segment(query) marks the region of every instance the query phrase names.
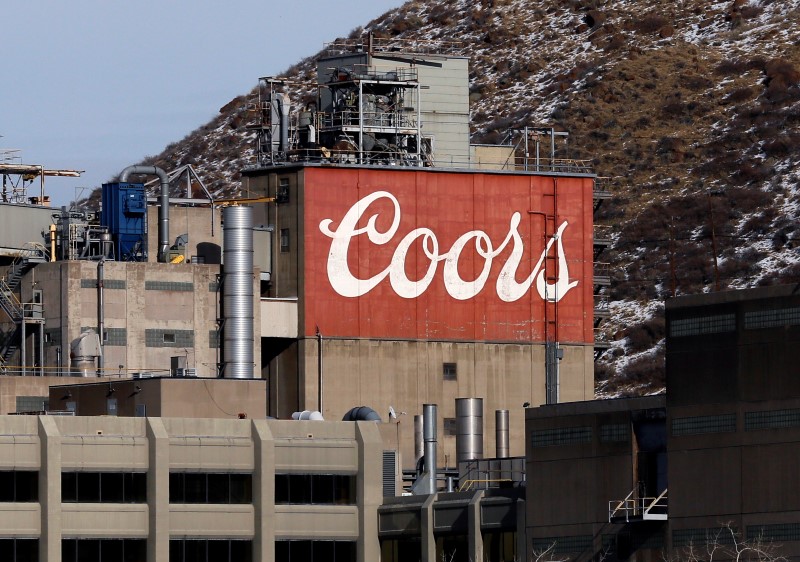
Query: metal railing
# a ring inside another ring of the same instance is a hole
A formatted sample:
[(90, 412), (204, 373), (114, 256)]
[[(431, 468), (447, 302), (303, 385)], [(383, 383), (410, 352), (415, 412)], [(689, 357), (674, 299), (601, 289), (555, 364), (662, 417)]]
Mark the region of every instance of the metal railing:
[(665, 488), (658, 497), (636, 497), (634, 491), (631, 491), (625, 499), (609, 501), (608, 516), (608, 521), (620, 520), (624, 519), (626, 523), (635, 520), (667, 520), (668, 507), (667, 494), (668, 490)]

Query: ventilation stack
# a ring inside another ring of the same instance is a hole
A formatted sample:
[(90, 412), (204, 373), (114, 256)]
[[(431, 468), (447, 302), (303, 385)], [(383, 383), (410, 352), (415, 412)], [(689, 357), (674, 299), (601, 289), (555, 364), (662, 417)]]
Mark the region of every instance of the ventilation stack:
[(223, 352), (222, 373), (223, 378), (246, 379), (254, 379), (254, 316), (252, 206), (230, 206), (223, 209), (223, 228), (224, 238), (223, 247), (222, 310)]
[(412, 493), (416, 495), (429, 495), (437, 492), (437, 404), (423, 404), (423, 411), (424, 458), (424, 466), (422, 475), (415, 481), (411, 488)]
[(457, 462), (466, 461), (483, 458), (483, 398), (456, 398), (456, 454)]
[(510, 456), (509, 443), (509, 410), (495, 410), (496, 432), (496, 458), (507, 458)]

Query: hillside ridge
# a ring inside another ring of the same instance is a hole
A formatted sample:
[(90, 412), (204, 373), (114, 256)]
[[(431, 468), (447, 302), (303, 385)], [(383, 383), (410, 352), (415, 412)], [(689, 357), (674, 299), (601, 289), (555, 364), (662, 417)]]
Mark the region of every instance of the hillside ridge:
[[(663, 5), (642, 1), (567, 0), (536, 4), (520, 0), (413, 0), (354, 30), (349, 39), (358, 40), (370, 33), (405, 50), (423, 49), (435, 44), (469, 58), (473, 142), (499, 142), (509, 128), (533, 125), (569, 131), (570, 157), (591, 160), (603, 187), (614, 194), (599, 210), (597, 231), (614, 243), (598, 260), (608, 263), (613, 278), (608, 297), (613, 318), (600, 329), (612, 346), (597, 362), (597, 396), (608, 397), (663, 392), (664, 327), (663, 300), (673, 295), (800, 281), (797, 216), (800, 205), (800, 35), (800, 0), (683, 0)], [(216, 197), (238, 195), (240, 170), (254, 162), (250, 92), (229, 101), (215, 118), (145, 162), (169, 169), (192, 163)], [(317, 53), (288, 68), (281, 76), (311, 83), (315, 78)]]

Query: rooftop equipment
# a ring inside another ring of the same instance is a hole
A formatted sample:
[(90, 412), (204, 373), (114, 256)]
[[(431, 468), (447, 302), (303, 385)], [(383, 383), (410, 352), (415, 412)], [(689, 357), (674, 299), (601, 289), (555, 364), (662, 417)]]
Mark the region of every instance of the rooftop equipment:
[(455, 402), (456, 408), (456, 456), (458, 462), (483, 458), (483, 398), (457, 398)]
[(114, 249), (114, 255), (121, 261), (147, 261), (147, 238), (146, 196), (143, 184), (127, 183), (108, 183), (102, 185), (102, 205), (101, 224), (106, 227), (113, 241)]

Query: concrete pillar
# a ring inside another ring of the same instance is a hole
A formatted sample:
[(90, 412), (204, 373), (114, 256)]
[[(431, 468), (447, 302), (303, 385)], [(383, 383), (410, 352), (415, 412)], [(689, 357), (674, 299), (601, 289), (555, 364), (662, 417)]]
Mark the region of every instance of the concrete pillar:
[(39, 498), (41, 506), (41, 530), (39, 548), (39, 561), (44, 562), (61, 562), (61, 556), (61, 464), (61, 435), (54, 418), (47, 416), (39, 416), (40, 461), (39, 480)]
[(147, 562), (160, 562), (169, 558), (169, 516), (170, 512), (169, 497), (169, 437), (161, 418), (147, 417), (148, 456), (147, 493), (148, 500), (149, 532), (147, 546)]
[(368, 421), (355, 422), (356, 426), (356, 439), (358, 446), (359, 464), (359, 472), (357, 480), (358, 497), (363, 499), (363, 503), (359, 510), (358, 562), (369, 562), (380, 559), (380, 543), (378, 537), (378, 508), (381, 504), (383, 499), (382, 472), (382, 460), (383, 443), (376, 423)]
[(484, 495), (484, 490), (477, 490), (470, 500), (467, 508), (468, 522), (469, 550), (469, 560), (481, 561), (484, 560), (483, 549), (483, 543), (481, 529), (481, 514), (480, 509), (481, 505), (481, 501)]
[[(529, 541), (527, 535), (526, 515), (527, 511), (525, 499), (518, 499), (516, 503), (516, 508), (517, 526), (516, 530), (517, 546), (517, 559), (530, 560), (533, 555), (532, 548), (532, 541)], [(526, 549), (531, 548), (530, 552)]]
[(439, 493), (429, 494), (421, 508), (421, 562), (438, 562), (436, 558), (436, 545), (434, 533), (433, 506)]
[(252, 437), (254, 448), (253, 492), (254, 520), (253, 562), (273, 562), (275, 554), (275, 537), (273, 516), (275, 512), (274, 496), (275, 486), (275, 457), (273, 436), (266, 419), (253, 419), (252, 424)]

